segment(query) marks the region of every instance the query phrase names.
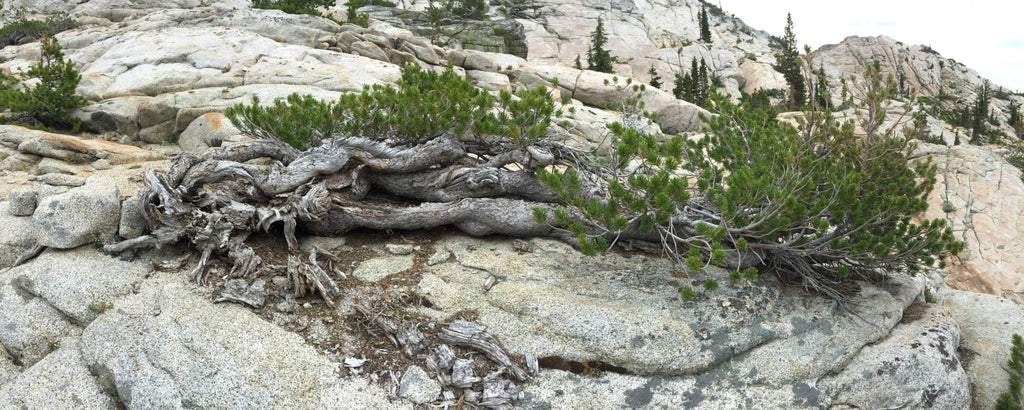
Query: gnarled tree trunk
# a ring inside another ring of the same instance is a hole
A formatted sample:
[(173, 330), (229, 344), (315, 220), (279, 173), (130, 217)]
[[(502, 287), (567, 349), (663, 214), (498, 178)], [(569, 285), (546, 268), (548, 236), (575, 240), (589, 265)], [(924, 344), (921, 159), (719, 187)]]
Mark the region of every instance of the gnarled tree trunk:
[[(149, 172), (138, 196), (150, 234), (104, 247), (110, 253), (136, 247), (161, 245), (186, 239), (201, 251), (200, 262), (192, 274), (202, 283), (210, 256), (222, 253), (234, 262), (231, 277), (250, 277), (260, 269), (261, 259), (244, 243), (251, 234), (280, 223), (290, 250), (298, 255), (296, 232), (300, 230), (319, 235), (339, 235), (354, 229), (403, 230), (424, 229), (451, 225), (471, 235), (499, 234), (522, 237), (567, 235), (558, 229), (534, 222), (533, 208), (552, 209), (559, 199), (534, 176), (533, 169), (558, 163), (560, 159), (545, 147), (505, 145), (507, 149), (494, 152), (498, 144), (478, 144), (470, 149), (449, 133), (412, 148), (396, 149), (377, 142), (355, 138), (337, 138), (304, 153), (275, 140), (257, 140), (211, 149), (199, 155), (181, 153), (164, 174)], [(337, 289), (319, 267), (301, 268), (310, 258), (297, 255), (288, 265), (298, 292), (316, 291), (332, 301)]]

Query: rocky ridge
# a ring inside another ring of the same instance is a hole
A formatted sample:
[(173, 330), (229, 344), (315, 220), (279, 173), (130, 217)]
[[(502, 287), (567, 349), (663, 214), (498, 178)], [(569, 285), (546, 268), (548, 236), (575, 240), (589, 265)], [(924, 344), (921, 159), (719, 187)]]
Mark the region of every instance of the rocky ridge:
[[(685, 31), (649, 35), (668, 22), (668, 5), (616, 3), (610, 8), (548, 4), (536, 12), (544, 19), (523, 18), (529, 57), (436, 47), (406, 29), (376, 20), (369, 29), (249, 8), (246, 1), (76, 2), (10, 1), (38, 13), (69, 12), (86, 25), (57, 36), (85, 77), (79, 90), (91, 103), (76, 114), (111, 139), (69, 137), (10, 126), (0, 126), (0, 220), (0, 261), (5, 267), (39, 242), (51, 246), (36, 259), (0, 273), (0, 407), (64, 406), (85, 408), (226, 407), (390, 408), (456, 402), (417, 366), (386, 368), (386, 355), (360, 357), (361, 329), (333, 320), (353, 313), (310, 299), (293, 300), (281, 275), (242, 284), (264, 290), (270, 302), (261, 310), (214, 302), (220, 292), (186, 283), (194, 258), (186, 248), (164, 249), (123, 261), (102, 254), (89, 243), (138, 234), (141, 229), (127, 199), (139, 188), (143, 171), (165, 169), (167, 158), (183, 150), (196, 151), (242, 139), (220, 112), (255, 95), (266, 101), (298, 91), (329, 99), (367, 84), (395, 82), (400, 64), (411, 62), (434, 68), (451, 63), (480, 87), (491, 90), (528, 87), (559, 79), (559, 93), (570, 96), (578, 109), (564, 133), (579, 145), (602, 141), (603, 125), (620, 114), (599, 108), (622, 97), (608, 75), (568, 68), (572, 48), (544, 53), (544, 44), (572, 36), (548, 27), (566, 27), (571, 20), (622, 12), (627, 26), (612, 25), (617, 41), (641, 38), (627, 25), (645, 23), (645, 37), (667, 42), (696, 37)], [(541, 358), (542, 371), (521, 387), (523, 408), (581, 408), (600, 400), (610, 407), (773, 407), (816, 408), (833, 406), (966, 408), (989, 406), (1006, 386), (1005, 375), (993, 370), (1007, 357), (1009, 334), (1024, 327), (1024, 310), (1005, 299), (947, 288), (943, 281), (1020, 300), (1016, 219), (1024, 193), (1019, 172), (988, 147), (922, 145), (920, 153), (933, 155), (942, 172), (929, 215), (946, 215), (969, 244), (970, 254), (951, 270), (862, 289), (853, 314), (795, 289), (783, 289), (770, 278), (722, 289), (685, 303), (679, 299), (678, 287), (704, 279), (682, 275), (668, 262), (654, 257), (619, 255), (585, 258), (564, 244), (548, 240), (478, 239), (441, 231), (424, 240), (392, 236), (362, 243), (338, 238), (307, 238), (305, 243), (350, 258), (341, 270), (358, 283), (418, 295), (430, 303), (400, 303), (400, 312), (442, 322), (469, 312), (512, 352)], [(774, 81), (758, 32), (716, 14), (715, 39), (751, 45), (717, 53), (736, 62), (735, 88)], [(654, 89), (640, 96), (657, 115), (653, 126), (670, 133), (696, 130), (699, 109)], [(26, 67), (38, 53), (38, 42), (0, 50), (6, 68)], [(637, 52), (664, 52), (654, 41)], [(690, 4), (672, 13), (696, 12)]]

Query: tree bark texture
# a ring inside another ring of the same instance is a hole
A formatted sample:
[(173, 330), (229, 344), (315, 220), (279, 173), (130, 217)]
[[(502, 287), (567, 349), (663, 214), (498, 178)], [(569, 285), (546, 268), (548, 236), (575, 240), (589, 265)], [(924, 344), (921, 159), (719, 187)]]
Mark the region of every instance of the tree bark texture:
[(304, 153), (276, 140), (255, 140), (211, 149), (201, 154), (181, 153), (164, 173), (148, 172), (138, 198), (150, 232), (144, 236), (105, 246), (107, 252), (118, 252), (137, 247), (162, 245), (188, 239), (200, 252), (200, 262), (193, 272), (196, 281), (204, 282), (207, 262), (212, 255), (225, 255), (235, 264), (228, 277), (252, 277), (261, 269), (262, 261), (245, 242), (251, 234), (280, 226), (293, 256), (288, 260), (288, 274), (296, 284), (296, 293), (319, 292), (330, 302), (338, 292), (336, 284), (316, 262), (315, 255), (299, 255), (297, 231), (320, 235), (340, 235), (355, 229), (398, 230), (426, 229), (451, 225), (473, 236), (500, 234), (520, 237), (557, 236), (565, 234), (550, 226), (535, 223), (533, 208), (551, 209), (558, 206), (558, 198), (535, 177), (533, 169), (558, 163), (557, 151), (540, 146), (492, 145), (470, 143), (470, 148), (453, 135), (443, 135), (415, 147), (395, 148), (378, 142), (356, 138), (336, 138)]

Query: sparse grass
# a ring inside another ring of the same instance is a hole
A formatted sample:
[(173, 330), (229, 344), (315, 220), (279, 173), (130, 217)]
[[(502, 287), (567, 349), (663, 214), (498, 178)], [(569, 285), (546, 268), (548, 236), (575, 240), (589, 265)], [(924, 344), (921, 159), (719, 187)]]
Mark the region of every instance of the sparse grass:
[(926, 286), (925, 287), (923, 293), (924, 294), (924, 298), (926, 303), (936, 303), (937, 300), (933, 292), (932, 292), (930, 287)]
[(681, 299), (687, 301), (692, 301), (695, 297), (695, 292), (693, 288), (689, 286), (684, 286), (679, 291)]
[(947, 200), (943, 202), (942, 207), (943, 212), (947, 213), (951, 213), (955, 211), (957, 209), (953, 203)]
[(97, 303), (92, 303), (88, 305), (89, 311), (99, 314), (101, 314), (108, 310), (113, 309), (114, 306), (112, 302), (101, 302)]

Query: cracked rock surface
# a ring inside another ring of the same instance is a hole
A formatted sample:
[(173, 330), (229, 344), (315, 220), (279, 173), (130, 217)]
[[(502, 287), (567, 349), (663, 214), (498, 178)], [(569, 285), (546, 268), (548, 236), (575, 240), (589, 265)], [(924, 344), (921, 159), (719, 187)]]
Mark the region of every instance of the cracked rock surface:
[(999, 295), (1024, 304), (1024, 240), (1024, 181), (1019, 170), (1005, 161), (997, 150), (969, 145), (946, 147), (930, 144), (920, 144), (918, 154), (930, 154), (938, 168), (937, 183), (929, 198), (930, 206), (924, 217), (946, 219), (960, 239), (968, 245), (964, 255), (960, 255), (960, 263), (950, 267), (947, 281), (956, 288)]

